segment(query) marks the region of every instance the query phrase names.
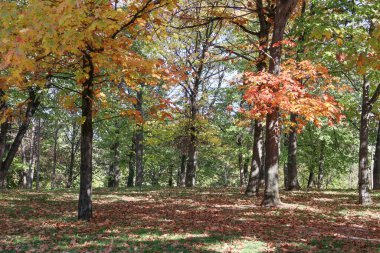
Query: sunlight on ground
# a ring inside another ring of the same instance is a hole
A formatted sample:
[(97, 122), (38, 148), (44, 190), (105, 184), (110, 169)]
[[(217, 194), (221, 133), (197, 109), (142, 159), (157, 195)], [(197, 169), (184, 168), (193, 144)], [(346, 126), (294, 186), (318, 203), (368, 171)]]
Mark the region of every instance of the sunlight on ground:
[[(241, 252), (245, 253), (264, 252), (330, 252), (330, 248), (337, 252), (355, 251), (360, 252), (376, 252), (380, 247), (379, 237), (380, 229), (379, 204), (366, 207), (356, 205), (356, 193), (343, 191), (340, 196), (338, 191), (320, 192), (303, 192), (281, 193), (285, 204), (278, 208), (260, 208), (261, 198), (249, 198), (240, 193), (240, 189), (225, 189), (229, 194), (218, 189), (214, 192), (207, 188), (204, 193), (200, 188), (194, 190), (174, 189), (154, 189), (109, 191), (108, 189), (99, 189), (94, 191), (94, 219), (90, 223), (76, 221), (77, 193), (62, 191), (31, 192), (21, 191), (4, 191), (0, 197), (0, 252), (46, 252), (50, 251), (63, 252), (181, 252), (203, 252), (207, 253), (226, 252)], [(376, 204), (380, 201), (379, 193), (373, 197)]]

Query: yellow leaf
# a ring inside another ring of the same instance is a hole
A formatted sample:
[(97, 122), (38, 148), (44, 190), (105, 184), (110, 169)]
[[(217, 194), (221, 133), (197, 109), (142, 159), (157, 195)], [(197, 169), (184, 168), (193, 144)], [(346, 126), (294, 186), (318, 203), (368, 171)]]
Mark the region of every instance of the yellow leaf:
[(343, 39), (339, 38), (337, 38), (336, 41), (338, 46), (342, 46), (343, 44)]

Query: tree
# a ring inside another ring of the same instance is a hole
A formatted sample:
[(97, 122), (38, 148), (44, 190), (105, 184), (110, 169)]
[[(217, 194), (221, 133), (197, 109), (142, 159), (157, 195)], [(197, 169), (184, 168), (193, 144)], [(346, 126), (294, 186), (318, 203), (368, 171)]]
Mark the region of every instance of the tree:
[(378, 123), (377, 137), (376, 140), (376, 147), (374, 157), (373, 176), (373, 189), (375, 190), (379, 190), (380, 188), (380, 120)]
[[(338, 73), (352, 85), (354, 90), (360, 94), (360, 105), (361, 109), (360, 116), (359, 139), (360, 140), (358, 165), (359, 169), (358, 173), (359, 185), (359, 203), (364, 205), (372, 203), (369, 190), (370, 188), (368, 161), (368, 141), (370, 114), (374, 105), (378, 99), (380, 92), (380, 86), (377, 79), (378, 73), (378, 68), (379, 50), (378, 43), (373, 43), (378, 37), (378, 24), (376, 20), (379, 16), (379, 3), (376, 2), (363, 0), (358, 2), (346, 2), (326, 1), (321, 5), (315, 5), (318, 11), (324, 19), (319, 18), (311, 19), (311, 24), (318, 24), (318, 29), (314, 29), (311, 36), (319, 40), (324, 40), (328, 42), (324, 48), (323, 59), (331, 63), (334, 59), (334, 69)], [(325, 15), (325, 9), (327, 5), (330, 11), (334, 11), (335, 15)]]
[[(281, 73), (277, 75), (263, 72), (259, 73), (246, 73), (246, 82), (253, 84), (248, 86), (244, 97), (253, 107), (248, 113), (257, 117), (275, 112), (277, 112), (280, 118), (279, 109), (280, 107), (283, 113), (296, 113), (305, 119), (298, 118), (297, 124), (299, 128), (307, 121), (311, 121), (320, 126), (319, 118), (327, 118), (330, 125), (341, 120), (342, 116), (340, 112), (341, 108), (331, 95), (328, 94), (326, 87), (329, 87), (328, 82), (330, 80), (326, 68), (319, 66), (313, 66), (310, 62), (306, 61), (298, 63), (292, 60), (283, 63), (283, 68)], [(279, 205), (277, 176), (278, 162), (278, 146), (275, 151), (271, 144), (269, 144), (270, 152), (266, 154), (266, 159), (273, 163), (266, 173), (268, 173), (266, 181), (268, 193), (265, 198), (264, 205)], [(271, 152), (275, 152), (276, 162), (275, 167), (273, 158), (267, 158), (267, 156), (274, 156)], [(271, 132), (277, 134), (272, 137), (278, 140), (279, 136), (279, 132)], [(270, 142), (270, 138), (266, 136), (266, 141)], [(296, 125), (289, 122), (291, 127)], [(269, 130), (274, 131), (274, 129), (270, 129), (266, 132), (267, 136)], [(322, 82), (317, 86), (318, 80)], [(309, 80), (305, 83), (301, 80)], [(272, 180), (276, 181), (268, 185)], [(267, 128), (272, 125), (268, 124)]]
[[(174, 51), (173, 55), (170, 55), (173, 63), (183, 67), (186, 71), (187, 76), (178, 82), (183, 92), (183, 96), (185, 104), (183, 104), (183, 114), (187, 122), (182, 140), (186, 140), (186, 151), (186, 162), (185, 183), (186, 187), (191, 187), (195, 186), (198, 167), (199, 134), (201, 133), (201, 126), (199, 123), (208, 108), (207, 105), (212, 105), (212, 100), (209, 104), (207, 87), (211, 87), (214, 78), (219, 78), (218, 85), (222, 83), (224, 75), (221, 61), (215, 52), (217, 41), (220, 35), (222, 28), (222, 21), (214, 18), (212, 14), (203, 5), (210, 4), (203, 1), (185, 1), (173, 17), (174, 23), (172, 27), (176, 32), (173, 42), (168, 44), (168, 48)], [(217, 8), (218, 3), (212, 3), (210, 9)]]
[[(3, 49), (5, 60), (2, 64), (10, 71), (6, 81), (9, 85), (13, 83), (20, 84), (23, 75), (33, 74), (34, 79), (28, 79), (29, 83), (40, 83), (47, 78), (70, 78), (74, 80), (80, 90), (82, 118), (81, 135), (80, 191), (78, 205), (78, 219), (89, 220), (92, 216), (92, 157), (93, 135), (93, 118), (96, 107), (94, 101), (102, 97), (100, 89), (103, 82), (110, 81), (117, 83), (122, 80), (130, 86), (134, 86), (137, 82), (153, 83), (158, 79), (162, 80), (160, 62), (142, 57), (133, 50), (133, 42), (149, 33), (149, 29), (142, 30), (141, 27), (145, 27), (149, 18), (158, 23), (160, 18), (157, 14), (162, 10), (173, 7), (171, 2), (156, 2), (151, 0), (131, 2), (127, 6), (112, 4), (108, 1), (90, 1), (83, 3), (61, 0), (53, 3), (46, 1), (31, 1), (21, 8), (12, 3), (5, 5), (12, 15), (7, 15), (12, 21), (6, 20), (3, 25), (13, 24), (12, 30), (17, 32), (10, 37), (19, 43), (12, 45), (13, 40)], [(148, 81), (143, 74), (149, 74)], [(22, 54), (16, 53), (22, 50)], [(23, 15), (18, 15), (22, 11)], [(31, 99), (34, 103), (36, 99)], [(9, 35), (5, 33), (1, 35)]]
[[(29, 126), (33, 116), (35, 114), (36, 110), (40, 103), (40, 97), (32, 87), (29, 91), (29, 97), (27, 98), (25, 112), (20, 125), (18, 129), (17, 133), (7, 153), (5, 152), (6, 150), (7, 135), (10, 127), (9, 116), (9, 112), (7, 102), (2, 99), (3, 103), (1, 106), (2, 110), (3, 118), (1, 125), (0, 142), (1, 145), (0, 150), (0, 156), (2, 159), (0, 162), (0, 188), (6, 188), (6, 178), (11, 165), (22, 142), (22, 140)], [(6, 95), (3, 89), (2, 94)]]

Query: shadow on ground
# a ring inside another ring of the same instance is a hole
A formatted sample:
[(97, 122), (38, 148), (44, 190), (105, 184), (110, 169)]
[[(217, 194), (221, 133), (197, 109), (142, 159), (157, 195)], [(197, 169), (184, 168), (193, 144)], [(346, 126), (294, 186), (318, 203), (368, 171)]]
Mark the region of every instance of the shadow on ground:
[[(356, 193), (352, 191), (305, 192), (301, 191), (282, 194), (282, 199), (286, 204), (279, 208), (263, 208), (259, 206), (260, 199), (244, 197), (235, 187), (225, 189), (144, 189), (140, 191), (133, 189), (114, 191), (103, 189), (94, 192), (94, 219), (89, 223), (76, 221), (77, 193), (60, 191), (52, 192), (7, 191), (0, 194), (0, 252), (189, 252), (380, 252), (380, 206), (376, 204), (366, 207), (362, 207), (356, 204)], [(374, 197), (375, 203), (379, 203), (379, 193)]]

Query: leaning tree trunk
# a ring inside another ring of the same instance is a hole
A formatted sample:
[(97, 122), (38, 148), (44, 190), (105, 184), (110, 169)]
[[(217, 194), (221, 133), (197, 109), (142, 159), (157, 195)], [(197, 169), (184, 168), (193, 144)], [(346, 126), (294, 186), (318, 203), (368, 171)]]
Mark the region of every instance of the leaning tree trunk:
[[(143, 137), (144, 139), (143, 132), (143, 126), (141, 123), (138, 127), (135, 138), (135, 149), (136, 169), (136, 178), (135, 185), (141, 187), (143, 183), (144, 172), (143, 161), (143, 147), (144, 149), (143, 142)], [(137, 101), (136, 108), (140, 113), (142, 117), (143, 115), (143, 108), (142, 110), (143, 97), (142, 90), (141, 90), (137, 92)]]
[[(279, 112), (280, 108), (273, 108), (272, 112), (267, 115), (266, 124), (265, 161), (265, 185), (264, 198), (261, 205), (268, 206), (276, 206), (282, 203), (279, 196), (278, 175), (279, 149), (279, 137), (280, 133), (279, 124)], [(280, 75), (281, 59), (281, 42), (283, 39), (285, 28), (288, 20), (296, 5), (299, 0), (277, 0), (276, 4), (273, 33), (270, 51), (271, 61), (270, 60), (269, 72), (275, 75)]]
[(256, 196), (258, 194), (260, 175), (260, 170), (262, 166), (262, 160), (263, 132), (263, 127), (261, 122), (257, 120), (255, 121), (254, 132), (254, 136), (252, 152), (251, 169), (250, 174), (248, 180), (248, 184), (245, 193), (247, 196), (251, 196), (255, 194), (256, 192)]
[[(288, 149), (287, 176), (287, 185), (286, 190), (291, 191), (300, 189), (300, 188), (297, 175), (298, 174), (297, 163), (297, 131), (295, 126), (292, 126), (289, 133), (288, 142)], [(291, 114), (290, 119), (292, 123), (296, 123), (296, 116), (295, 114)]]
[(6, 179), (9, 169), (18, 150), (22, 142), (22, 140), (29, 126), (33, 116), (40, 103), (39, 98), (34, 89), (30, 89), (29, 93), (29, 97), (24, 117), (16, 135), (6, 156), (5, 155), (5, 159), (0, 161), (0, 188), (6, 188)]
[(6, 120), (1, 124), (0, 133), (0, 161), (3, 161), (4, 155), (5, 157), (6, 150), (7, 136), (9, 128), (9, 125), (8, 120)]
[(375, 190), (379, 190), (380, 188), (380, 119), (378, 123), (377, 137), (375, 153), (374, 159), (373, 178), (373, 189)]
[(359, 203), (363, 205), (369, 204), (372, 202), (369, 191), (370, 187), (369, 175), (368, 166), (368, 143), (369, 121), (370, 108), (369, 101), (369, 93), (370, 85), (368, 81), (364, 81), (362, 86), (362, 106), (361, 110), (360, 133), (360, 137), (359, 160), (359, 169), (358, 173), (359, 185)]
[(89, 74), (89, 78), (83, 83), (82, 98), (82, 118), (84, 119), (84, 123), (81, 126), (81, 145), (80, 152), (81, 150), (80, 173), (80, 189), (78, 205), (78, 220), (84, 220), (89, 221), (92, 217), (92, 159), (93, 137), (93, 100), (94, 96), (93, 92), (94, 88), (93, 82), (94, 72), (94, 68), (91, 56), (86, 53), (86, 60), (87, 64), (90, 69)]
[(308, 180), (307, 185), (307, 189), (311, 189), (313, 187), (314, 177), (314, 170), (311, 168), (310, 168)]

